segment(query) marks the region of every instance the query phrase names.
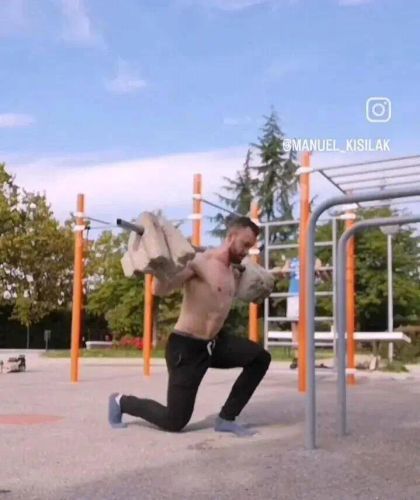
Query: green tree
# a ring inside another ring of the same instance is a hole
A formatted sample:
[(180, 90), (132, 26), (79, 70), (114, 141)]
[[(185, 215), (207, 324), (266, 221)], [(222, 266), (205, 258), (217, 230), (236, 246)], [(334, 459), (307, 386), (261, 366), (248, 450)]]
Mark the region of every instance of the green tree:
[(297, 191), (298, 180), (296, 173), (298, 166), (296, 162), (296, 154), (292, 151), (287, 153), (283, 146), (285, 136), (279, 125), (277, 114), (273, 109), (267, 118), (262, 130), (262, 135), (253, 146), (258, 151), (258, 155), (260, 159), (260, 164), (254, 167), (257, 174), (258, 184), (258, 192), (259, 203), (262, 210), (262, 217), (266, 220), (293, 220), (293, 198)]
[[(221, 189), (225, 190), (227, 195), (217, 194), (220, 201), (227, 209), (239, 214), (246, 215), (249, 213), (251, 203), (256, 194), (257, 186), (257, 180), (252, 177), (252, 154), (251, 149), (248, 149), (245, 161), (241, 170), (237, 171), (234, 180), (227, 177), (222, 178), (228, 183)], [(228, 214), (220, 212), (210, 219), (215, 224), (215, 228), (211, 232), (212, 235), (220, 238), (224, 238), (226, 231), (226, 227), (229, 221), (232, 216)]]
[(115, 235), (110, 231), (104, 231), (91, 245), (86, 257), (86, 286), (87, 302), (86, 309), (87, 313), (106, 320), (110, 331), (118, 338), (124, 335), (139, 336), (143, 329), (144, 278), (129, 279), (124, 276), (120, 260), (126, 250), (128, 238), (128, 232)]
[[(362, 330), (385, 330), (387, 326), (387, 237), (378, 229), (370, 229), (358, 234), (356, 238), (356, 277), (358, 326)], [(420, 288), (419, 257), (417, 245), (418, 239), (412, 228), (407, 228), (403, 226), (398, 234), (393, 237), (393, 288), (395, 325), (405, 325), (418, 322), (420, 315)], [(360, 211), (359, 215), (363, 218), (382, 217), (389, 217), (398, 213), (387, 208)]]
[(13, 197), (19, 200), (17, 205), (12, 205), (12, 214), (13, 228), (6, 233), (3, 248), (7, 250), (3, 267), (3, 299), (13, 306), (11, 318), (19, 321), (27, 330), (27, 345), (29, 348), (29, 339), (30, 327), (51, 313), (65, 307), (70, 299), (71, 289), (72, 255), (72, 233), (67, 229), (60, 226), (58, 222), (53, 216), (51, 209), (44, 195), (28, 192), (23, 189), (15, 189)]

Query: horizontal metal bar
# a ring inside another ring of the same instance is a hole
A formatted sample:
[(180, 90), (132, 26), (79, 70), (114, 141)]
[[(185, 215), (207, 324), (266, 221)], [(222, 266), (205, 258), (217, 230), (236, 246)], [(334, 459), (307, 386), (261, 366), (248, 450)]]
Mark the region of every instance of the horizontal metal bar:
[(205, 198), (204, 198), (199, 194), (193, 194), (192, 196), (194, 200), (197, 200), (202, 202), (213, 207), (235, 216), (238, 217), (244, 216), (243, 215), (236, 212), (232, 211), (227, 208), (223, 207), (223, 206), (216, 203), (210, 201)]
[(284, 221), (269, 221), (263, 222), (262, 221), (261, 226), (265, 227), (265, 226), (269, 227), (276, 226), (284, 226), (293, 225), (297, 225), (301, 222), (298, 220), (288, 220)]
[[(378, 181), (396, 178), (402, 178), (416, 176), (420, 176), (420, 168), (418, 172), (408, 173), (402, 173), (404, 174), (399, 173), (392, 175), (378, 176), (370, 178), (367, 178), (363, 179), (363, 182)], [(355, 180), (346, 180), (340, 182), (341, 187), (342, 186), (348, 184), (354, 184), (356, 181), (359, 185), (359, 182)], [(351, 188), (346, 188), (349, 189)]]
[[(298, 225), (301, 224), (299, 220), (289, 220), (285, 221), (269, 221), (261, 222), (260, 225), (262, 227), (266, 227), (266, 226), (270, 227), (277, 226)], [(318, 222), (320, 224), (330, 223), (332, 222), (334, 218), (333, 217), (330, 217), (326, 218), (320, 218)]]
[[(298, 295), (288, 292), (274, 292), (270, 294), (269, 298), (283, 298), (291, 296), (296, 296)], [(317, 296), (333, 296), (333, 292), (331, 291), (316, 291), (315, 294)]]
[[(280, 250), (285, 249), (298, 248), (299, 245), (296, 243), (294, 244), (284, 244), (272, 245), (268, 245), (268, 250)], [(329, 246), (333, 246), (333, 241), (326, 241), (324, 242), (317, 242), (316, 241), (315, 246), (322, 247)]]
[[(293, 345), (293, 342), (290, 340), (283, 340), (267, 339), (267, 346), (272, 347), (289, 347)], [(326, 348), (331, 347), (333, 346), (333, 342), (327, 341), (321, 342), (323, 341), (316, 341), (315, 344), (316, 347), (321, 347)]]
[[(268, 316), (267, 319), (268, 321), (277, 322), (292, 322), (296, 321), (295, 318), (281, 317), (274, 317)], [(333, 321), (333, 317), (327, 316), (316, 316), (314, 321)]]
[[(365, 342), (372, 341), (394, 341), (401, 340), (410, 343), (411, 341), (410, 337), (400, 331), (388, 332), (373, 332), (359, 331), (354, 333), (354, 340)], [(292, 331), (269, 331), (267, 333), (269, 339), (288, 340), (292, 338)], [(335, 339), (334, 332), (324, 332), (318, 331), (314, 332), (315, 340), (322, 340), (326, 341)]]
[(106, 225), (111, 225), (113, 224), (107, 221), (104, 221), (100, 219), (95, 218), (88, 216), (83, 216), (83, 218), (88, 220), (91, 221)]
[[(404, 186), (409, 186), (413, 185), (413, 181), (408, 181), (404, 182), (400, 182), (389, 184), (381, 184), (379, 183), (375, 185), (363, 186), (351, 190), (347, 189), (348, 194), (355, 194), (359, 191), (364, 190), (375, 190), (380, 189), (386, 192), (388, 190), (392, 188)], [(348, 191), (352, 191), (351, 193)], [(391, 196), (390, 199), (392, 199)]]
[[(366, 170), (367, 169), (349, 172), (345, 172), (337, 174), (334, 174), (333, 178), (342, 177), (347, 177), (356, 175), (359, 176), (368, 175), (374, 173), (389, 171), (394, 171), (411, 168), (416, 168), (420, 166), (420, 163), (416, 163), (414, 164), (398, 166), (395, 165), (390, 167), (385, 167)], [(363, 182), (363, 177), (362, 180)]]
[(409, 160), (414, 159), (420, 159), (420, 155), (414, 155), (410, 156), (400, 157), (395, 158), (391, 158), (380, 160), (369, 161), (349, 164), (336, 165), (323, 167), (313, 170), (318, 171), (322, 170), (324, 171), (336, 169), (341, 169), (351, 167), (371, 165), (378, 164), (393, 162)]

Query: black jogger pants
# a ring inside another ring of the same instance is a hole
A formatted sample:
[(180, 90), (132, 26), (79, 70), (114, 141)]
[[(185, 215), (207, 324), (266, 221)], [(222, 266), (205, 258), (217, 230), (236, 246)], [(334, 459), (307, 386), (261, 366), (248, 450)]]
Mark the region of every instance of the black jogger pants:
[(220, 412), (220, 417), (229, 420), (234, 420), (240, 413), (249, 400), (268, 369), (271, 359), (270, 354), (259, 345), (247, 339), (222, 333), (214, 341), (206, 341), (174, 333), (170, 335), (166, 348), (166, 362), (169, 375), (167, 395), (167, 407), (153, 400), (123, 395), (120, 401), (122, 413), (139, 417), (165, 430), (176, 432), (181, 430), (189, 421), (193, 412), (197, 391), (208, 367), (224, 369), (239, 367), (244, 368), (233, 386), (228, 398)]

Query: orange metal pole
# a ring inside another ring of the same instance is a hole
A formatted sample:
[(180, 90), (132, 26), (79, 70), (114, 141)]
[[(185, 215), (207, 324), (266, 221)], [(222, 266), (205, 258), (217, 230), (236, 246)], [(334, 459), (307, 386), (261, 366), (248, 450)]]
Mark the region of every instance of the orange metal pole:
[(192, 244), (196, 246), (202, 246), (202, 207), (203, 203), (199, 198), (202, 194), (202, 178), (201, 174), (194, 174), (193, 181), (193, 196), (197, 196), (197, 199), (193, 197), (193, 223)]
[[(355, 368), (355, 342), (354, 338), (355, 322), (355, 265), (354, 242), (354, 238), (351, 238), (348, 244), (347, 260), (346, 265), (346, 293), (347, 323), (346, 327), (347, 331), (347, 367), (353, 369)], [(348, 384), (352, 385), (356, 384), (356, 379), (354, 374), (349, 374), (347, 378)], [(354, 225), (354, 219), (346, 219), (345, 224), (346, 230), (350, 228)]]
[(149, 274), (145, 274), (144, 303), (144, 314), (143, 337), (143, 350), (144, 372), (144, 376), (150, 376), (151, 372), (151, 360), (153, 329), (153, 304), (154, 300), (153, 291), (153, 276)]
[(79, 379), (79, 351), (82, 313), (83, 279), (83, 261), (84, 243), (83, 239), (84, 217), (84, 194), (78, 194), (77, 199), (77, 210), (75, 234), (74, 268), (73, 285), (72, 321), (71, 336), (71, 382), (76, 383)]
[[(310, 174), (303, 172), (299, 176), (300, 186), (300, 215), (299, 238), (299, 316), (298, 331), (299, 335), (298, 350), (298, 388), (299, 392), (306, 392), (306, 354), (307, 332), (306, 303), (306, 298), (305, 294), (306, 286), (306, 264), (307, 242), (307, 230), (310, 214)], [(305, 152), (302, 159), (302, 167), (306, 168), (310, 167), (310, 152)]]
[[(249, 305), (249, 340), (258, 343), (259, 341), (258, 306), (259, 304), (251, 303)], [(250, 213), (251, 219), (258, 224), (259, 220), (259, 213), (258, 204), (255, 200), (251, 202)], [(255, 263), (259, 263), (259, 252), (258, 243), (250, 250), (251, 258)]]

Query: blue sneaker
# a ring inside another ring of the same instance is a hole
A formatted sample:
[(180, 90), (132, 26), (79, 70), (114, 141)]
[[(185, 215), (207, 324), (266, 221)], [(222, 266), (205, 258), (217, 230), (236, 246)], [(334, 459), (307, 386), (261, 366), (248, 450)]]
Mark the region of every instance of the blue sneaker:
[(108, 421), (112, 428), (126, 428), (127, 424), (122, 422), (122, 414), (120, 406), (117, 402), (116, 398), (118, 395), (118, 393), (114, 393), (109, 396), (108, 417)]

